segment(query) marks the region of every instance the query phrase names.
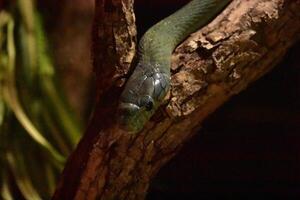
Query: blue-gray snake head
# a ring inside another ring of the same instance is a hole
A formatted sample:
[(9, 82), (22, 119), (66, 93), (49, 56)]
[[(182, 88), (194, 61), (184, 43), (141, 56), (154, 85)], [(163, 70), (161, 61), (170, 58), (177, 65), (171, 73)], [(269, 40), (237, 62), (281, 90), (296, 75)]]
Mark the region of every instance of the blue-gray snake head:
[(155, 112), (155, 111), (159, 106), (167, 93), (169, 88), (169, 74), (161, 71), (158, 65), (146, 65), (138, 64), (136, 68), (126, 84), (120, 99), (118, 110), (118, 121), (122, 128), (130, 132), (136, 133), (136, 132), (140, 131)]

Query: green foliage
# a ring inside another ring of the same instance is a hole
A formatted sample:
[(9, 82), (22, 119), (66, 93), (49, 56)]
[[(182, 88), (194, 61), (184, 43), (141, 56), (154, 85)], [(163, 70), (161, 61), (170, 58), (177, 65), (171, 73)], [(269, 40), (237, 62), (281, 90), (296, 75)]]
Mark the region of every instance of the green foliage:
[(23, 198), (31, 200), (38, 199), (49, 199), (55, 188), (58, 176), (62, 169), (66, 158), (70, 153), (79, 140), (81, 131), (80, 123), (75, 120), (72, 112), (63, 95), (55, 76), (55, 69), (51, 58), (49, 55), (49, 49), (43, 27), (42, 21), (33, 0), (18, 0), (10, 5), (9, 9), (0, 11), (0, 167), (0, 198), (7, 200), (18, 198), (14, 192), (18, 191)]

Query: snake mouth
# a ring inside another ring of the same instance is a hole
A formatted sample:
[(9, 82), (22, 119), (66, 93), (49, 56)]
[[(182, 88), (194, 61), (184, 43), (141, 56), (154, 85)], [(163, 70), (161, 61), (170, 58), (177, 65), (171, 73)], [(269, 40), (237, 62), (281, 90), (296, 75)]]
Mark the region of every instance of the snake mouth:
[(140, 107), (135, 104), (131, 103), (125, 103), (121, 102), (119, 105), (119, 115), (122, 116), (132, 116), (140, 110)]
[(140, 124), (140, 120), (141, 120), (139, 116), (140, 110), (141, 108), (135, 104), (131, 103), (125, 103), (121, 102), (119, 105), (118, 112), (118, 123), (122, 129), (123, 129), (130, 132), (135, 132), (140, 128), (136, 126), (138, 125), (136, 124)]

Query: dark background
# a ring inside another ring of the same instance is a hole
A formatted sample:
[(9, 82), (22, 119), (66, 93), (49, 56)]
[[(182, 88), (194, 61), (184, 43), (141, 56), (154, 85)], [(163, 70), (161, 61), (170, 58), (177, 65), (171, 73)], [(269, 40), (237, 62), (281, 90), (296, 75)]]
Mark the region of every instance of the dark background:
[[(283, 199), (300, 198), (300, 88), (300, 47), (299, 42), (290, 50), (280, 64), (271, 72), (250, 86), (245, 91), (234, 97), (212, 115), (204, 122), (202, 130), (189, 141), (173, 160), (161, 169), (151, 186), (148, 199), (197, 199), (234, 198), (239, 197), (244, 199), (251, 198), (279, 197)], [(178, 0), (174, 1), (137, 1), (136, 6), (137, 27), (139, 32), (139, 37), (152, 25), (168, 15), (186, 3), (186, 0)]]
[(300, 197), (300, 88), (300, 74), (299, 59), (300, 45), (296, 44), (288, 53), (283, 60), (272, 72), (253, 84), (246, 90), (233, 98), (213, 114), (204, 122), (203, 127), (183, 148), (177, 156), (160, 171), (152, 185), (148, 199), (171, 199), (175, 197), (192, 197), (212, 199), (219, 197), (267, 197), (282, 197), (282, 199)]

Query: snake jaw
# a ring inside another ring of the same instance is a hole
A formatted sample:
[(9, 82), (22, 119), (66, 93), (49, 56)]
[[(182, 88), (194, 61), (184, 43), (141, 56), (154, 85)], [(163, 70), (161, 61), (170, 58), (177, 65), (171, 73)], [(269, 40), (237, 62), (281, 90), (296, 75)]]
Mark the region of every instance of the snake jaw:
[(123, 129), (129, 132), (135, 133), (140, 131), (151, 116), (151, 114), (145, 110), (145, 107), (139, 107), (139, 106), (132, 103), (125, 103), (121, 102), (119, 105), (118, 113), (119, 115), (118, 119), (118, 123), (122, 129)]

